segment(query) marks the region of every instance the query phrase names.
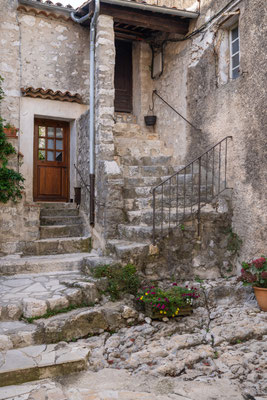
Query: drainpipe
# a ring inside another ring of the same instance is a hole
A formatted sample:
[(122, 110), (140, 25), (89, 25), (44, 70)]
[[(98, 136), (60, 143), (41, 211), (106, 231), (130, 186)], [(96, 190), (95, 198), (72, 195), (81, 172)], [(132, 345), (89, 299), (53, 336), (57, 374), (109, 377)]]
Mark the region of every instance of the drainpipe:
[[(100, 0), (95, 0), (95, 8), (93, 16), (91, 20), (90, 27), (90, 99), (89, 122), (89, 161), (90, 165), (89, 169), (90, 191), (90, 225), (94, 227), (95, 219), (95, 134), (94, 130), (95, 126), (95, 81), (94, 77), (95, 73), (95, 44), (96, 24), (99, 13), (100, 7)], [(91, 17), (91, 13), (89, 13), (83, 17), (79, 18), (75, 17), (73, 11), (70, 16), (74, 21), (78, 23), (82, 23), (87, 20)]]

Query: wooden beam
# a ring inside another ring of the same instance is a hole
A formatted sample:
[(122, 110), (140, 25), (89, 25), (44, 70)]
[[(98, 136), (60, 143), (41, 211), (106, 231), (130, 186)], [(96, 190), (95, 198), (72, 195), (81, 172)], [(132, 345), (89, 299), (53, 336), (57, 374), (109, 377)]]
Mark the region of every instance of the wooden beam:
[(149, 11), (130, 10), (129, 8), (116, 6), (108, 4), (101, 4), (100, 13), (112, 16), (114, 18), (114, 22), (124, 23), (127, 24), (159, 31), (181, 34), (186, 34), (188, 31), (188, 22), (177, 17), (168, 16), (154, 13)]

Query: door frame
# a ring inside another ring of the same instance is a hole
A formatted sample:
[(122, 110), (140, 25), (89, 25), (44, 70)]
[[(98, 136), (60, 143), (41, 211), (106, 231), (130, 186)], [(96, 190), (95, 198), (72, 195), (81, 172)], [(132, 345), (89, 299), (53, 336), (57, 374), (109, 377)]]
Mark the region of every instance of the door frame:
[[(36, 117), (34, 120), (34, 129), (33, 133), (34, 137), (33, 153), (33, 201), (38, 202), (69, 202), (70, 186), (70, 123), (66, 121), (62, 120), (45, 118), (40, 118)], [(47, 126), (49, 124), (56, 127), (58, 125), (65, 125), (66, 137), (66, 151), (65, 151), (67, 175), (66, 192), (66, 199), (43, 199), (38, 196), (38, 160), (37, 156), (38, 152), (38, 141), (39, 137), (38, 132), (38, 124)]]

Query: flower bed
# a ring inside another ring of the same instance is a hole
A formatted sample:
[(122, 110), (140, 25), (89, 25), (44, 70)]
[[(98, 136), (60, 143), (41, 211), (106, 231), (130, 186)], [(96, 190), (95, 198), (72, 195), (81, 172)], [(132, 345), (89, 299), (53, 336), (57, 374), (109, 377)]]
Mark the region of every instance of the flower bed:
[(139, 310), (144, 312), (145, 314), (153, 319), (161, 319), (165, 317), (172, 318), (180, 316), (190, 315), (193, 311), (193, 300), (199, 297), (196, 288), (180, 287), (174, 282), (171, 287), (165, 290), (158, 287), (152, 286), (144, 287), (141, 292), (138, 293), (137, 302), (137, 306)]

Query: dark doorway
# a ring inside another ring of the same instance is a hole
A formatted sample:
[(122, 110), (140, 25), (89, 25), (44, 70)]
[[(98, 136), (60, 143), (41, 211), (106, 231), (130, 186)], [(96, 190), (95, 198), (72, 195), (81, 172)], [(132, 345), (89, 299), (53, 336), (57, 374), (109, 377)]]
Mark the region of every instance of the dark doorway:
[(36, 119), (34, 129), (34, 199), (36, 201), (68, 201), (69, 185), (69, 123), (60, 121)]
[(116, 48), (115, 74), (115, 112), (132, 112), (132, 44), (131, 42), (116, 40), (115, 44)]

